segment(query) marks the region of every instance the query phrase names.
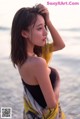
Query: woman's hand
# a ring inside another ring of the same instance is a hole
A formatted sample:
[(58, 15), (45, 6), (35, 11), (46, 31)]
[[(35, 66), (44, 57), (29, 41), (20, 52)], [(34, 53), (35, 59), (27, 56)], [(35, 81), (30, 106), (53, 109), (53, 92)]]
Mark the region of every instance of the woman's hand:
[(43, 14), (45, 14), (45, 15), (46, 25), (50, 19), (49, 16), (49, 12), (47, 8), (43, 5), (42, 4), (38, 4), (37, 7), (39, 8), (39, 12)]

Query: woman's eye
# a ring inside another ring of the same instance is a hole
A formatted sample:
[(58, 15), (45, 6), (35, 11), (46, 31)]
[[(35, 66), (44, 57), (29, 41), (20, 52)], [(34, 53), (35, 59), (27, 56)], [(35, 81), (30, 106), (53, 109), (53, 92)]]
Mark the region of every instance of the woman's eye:
[(38, 29), (38, 30), (42, 30), (42, 27), (41, 27), (39, 28)]

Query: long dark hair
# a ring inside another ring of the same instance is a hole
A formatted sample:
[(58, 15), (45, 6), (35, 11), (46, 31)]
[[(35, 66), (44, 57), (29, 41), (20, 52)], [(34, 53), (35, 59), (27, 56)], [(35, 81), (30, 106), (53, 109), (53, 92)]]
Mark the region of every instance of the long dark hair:
[[(24, 41), (24, 38), (21, 34), (22, 30), (28, 30), (29, 26), (33, 24), (35, 24), (36, 20), (37, 20), (37, 16), (38, 14), (42, 15), (42, 16), (44, 19), (45, 21), (45, 14), (41, 14), (39, 11), (39, 8), (38, 7), (26, 8), (25, 7), (20, 9), (16, 12), (16, 13), (13, 19), (11, 31), (11, 59), (13, 63), (13, 64), (15, 68), (15, 65), (19, 64), (21, 65), (25, 62), (27, 58), (26, 50), (27, 44), (25, 39)], [(42, 47), (36, 46), (34, 48), (34, 52), (39, 56), (41, 55), (42, 51)]]

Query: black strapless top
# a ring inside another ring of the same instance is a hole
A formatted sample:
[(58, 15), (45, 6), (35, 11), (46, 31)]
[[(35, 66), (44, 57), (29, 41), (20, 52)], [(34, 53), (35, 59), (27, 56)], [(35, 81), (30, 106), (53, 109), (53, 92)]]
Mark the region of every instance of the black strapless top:
[[(28, 89), (31, 94), (38, 103), (38, 104), (44, 108), (47, 106), (47, 105), (44, 98), (41, 90), (39, 85), (30, 85), (24, 82), (23, 79), (22, 80), (24, 87)], [(56, 77), (57, 75), (54, 69), (50, 67), (51, 71), (50, 76), (50, 80), (53, 88), (53, 90), (56, 84)]]

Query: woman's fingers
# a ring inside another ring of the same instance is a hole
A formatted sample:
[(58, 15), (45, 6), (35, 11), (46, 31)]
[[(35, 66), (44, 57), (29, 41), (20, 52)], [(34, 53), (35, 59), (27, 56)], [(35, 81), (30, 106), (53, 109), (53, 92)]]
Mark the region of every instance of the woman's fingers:
[(47, 8), (43, 5), (41, 4), (37, 4), (39, 5), (35, 6), (39, 8), (39, 12), (45, 14), (45, 18), (46, 22), (46, 24), (49, 19), (49, 12)]
[(39, 12), (47, 10), (47, 8), (43, 5), (42, 4), (38, 4), (37, 7), (39, 8)]

